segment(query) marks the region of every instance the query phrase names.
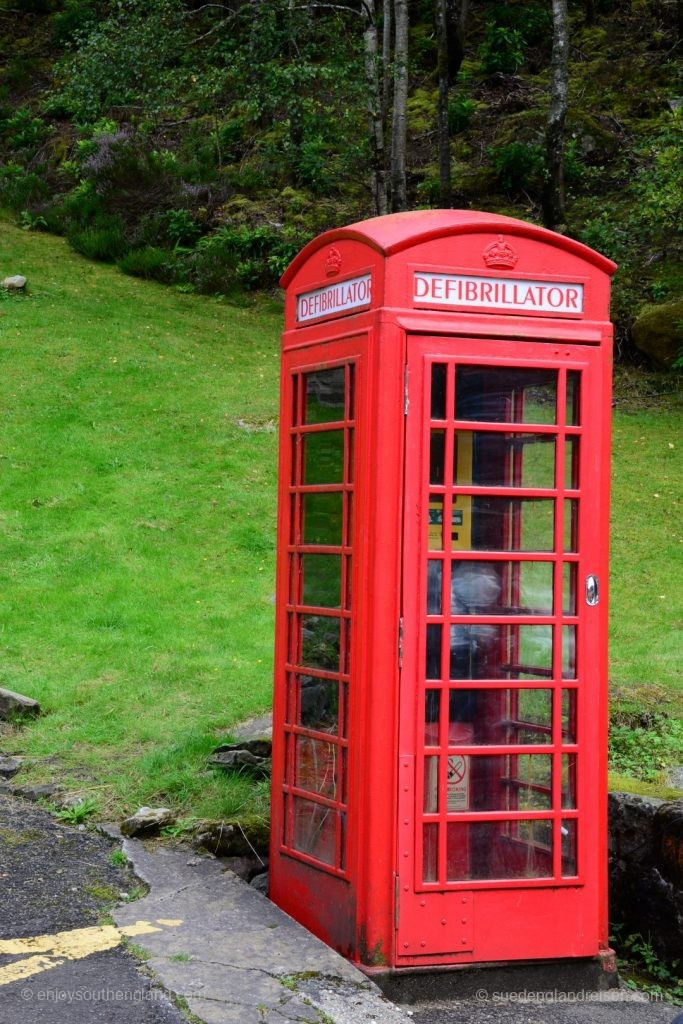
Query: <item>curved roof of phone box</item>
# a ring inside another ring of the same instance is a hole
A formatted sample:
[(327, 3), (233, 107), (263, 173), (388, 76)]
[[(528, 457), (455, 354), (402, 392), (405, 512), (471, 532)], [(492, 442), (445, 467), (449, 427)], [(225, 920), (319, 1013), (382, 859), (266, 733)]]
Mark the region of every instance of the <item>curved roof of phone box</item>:
[(337, 229), (333, 229), (315, 238), (300, 251), (285, 271), (280, 282), (283, 287), (287, 287), (297, 272), (313, 253), (323, 247), (341, 240), (354, 240), (370, 246), (387, 256), (432, 239), (460, 234), (502, 232), (546, 243), (567, 251), (585, 260), (611, 276), (618, 266), (606, 257), (573, 239), (530, 223), (506, 216), (467, 210), (422, 210), (397, 213), (369, 219)]

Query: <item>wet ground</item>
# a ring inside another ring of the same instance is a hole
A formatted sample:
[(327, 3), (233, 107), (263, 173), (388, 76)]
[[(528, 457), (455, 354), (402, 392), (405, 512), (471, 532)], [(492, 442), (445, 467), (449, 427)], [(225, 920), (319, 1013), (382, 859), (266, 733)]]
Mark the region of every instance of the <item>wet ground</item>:
[(111, 862), (117, 846), (102, 836), (57, 823), (47, 812), (29, 803), (0, 794), (0, 1024), (153, 1024), (184, 1024), (185, 1018), (164, 993), (139, 971), (138, 961), (122, 944), (135, 941), (135, 935), (123, 937), (106, 915), (106, 906), (134, 894), (140, 884), (130, 870)]

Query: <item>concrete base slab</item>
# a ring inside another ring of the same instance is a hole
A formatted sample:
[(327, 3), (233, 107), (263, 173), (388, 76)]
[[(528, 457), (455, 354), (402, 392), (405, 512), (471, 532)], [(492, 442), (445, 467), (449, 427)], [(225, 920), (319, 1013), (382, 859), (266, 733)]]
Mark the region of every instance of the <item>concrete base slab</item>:
[(288, 1021), (333, 1024), (408, 1024), (412, 1015), (387, 1001), (373, 982), (217, 861), (183, 849), (170, 849), (157, 843), (152, 851), (137, 839), (122, 840), (124, 850), (139, 877), (151, 887), (147, 897), (115, 909), (113, 916), (120, 928), (142, 920), (158, 927), (157, 931), (137, 935), (134, 942), (150, 956), (148, 965), (164, 989), (185, 1000), (190, 1011), (207, 1024), (281, 1024)]

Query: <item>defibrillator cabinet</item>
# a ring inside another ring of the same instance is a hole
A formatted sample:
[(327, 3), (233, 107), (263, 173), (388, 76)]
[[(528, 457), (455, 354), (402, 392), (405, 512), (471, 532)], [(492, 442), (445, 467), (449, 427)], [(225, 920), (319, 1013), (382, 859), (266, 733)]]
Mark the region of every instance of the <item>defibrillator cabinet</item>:
[(576, 241), (514, 219), (469, 211), (424, 211), (377, 218), (324, 234), (305, 247), (285, 273), (286, 302), (281, 394), (270, 896), (281, 908), (363, 968), (414, 968), (550, 958), (591, 958), (606, 947), (606, 670), (611, 327), (609, 320), (609, 280), (615, 264)]

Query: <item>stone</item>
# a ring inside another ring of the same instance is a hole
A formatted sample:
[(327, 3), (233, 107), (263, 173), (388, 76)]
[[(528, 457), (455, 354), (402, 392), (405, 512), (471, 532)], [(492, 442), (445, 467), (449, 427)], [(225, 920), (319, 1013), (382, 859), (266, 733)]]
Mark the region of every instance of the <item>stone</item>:
[(263, 859), (253, 854), (250, 856), (230, 857), (222, 858), (223, 866), (245, 881), (250, 882), (253, 878), (267, 869), (268, 863), (268, 858)]
[(0, 755), (0, 778), (8, 780), (15, 776), (19, 771), (23, 763), (23, 759), (18, 757), (4, 756)]
[(661, 800), (622, 793), (610, 793), (608, 799), (609, 833), (609, 883), (610, 915), (613, 923), (623, 925), (626, 933), (649, 935), (655, 951), (665, 959), (677, 959), (683, 946), (683, 892), (679, 886), (683, 869), (683, 800), (668, 804)]
[(164, 826), (172, 825), (176, 820), (172, 811), (167, 808), (152, 808), (143, 806), (132, 816), (122, 821), (120, 827), (121, 833), (125, 836), (129, 837), (155, 834)]
[[(655, 817), (655, 825), (659, 841), (659, 851), (658, 865), (661, 869), (664, 876), (670, 880), (679, 890), (683, 890), (683, 799), (678, 801), (664, 803), (657, 809)], [(680, 893), (683, 901), (683, 892)]]
[(220, 857), (252, 857), (256, 854), (267, 854), (269, 847), (269, 827), (261, 822), (245, 821), (243, 822), (204, 822), (198, 828), (193, 841), (194, 846)]
[(647, 305), (639, 315), (632, 327), (632, 339), (637, 348), (644, 353), (658, 366), (667, 369), (671, 367), (683, 345), (683, 299), (659, 305)]
[(40, 715), (41, 711), (39, 702), (31, 698), (6, 689), (0, 688), (0, 718), (7, 720), (15, 716), (30, 716), (34, 717)]
[(251, 879), (250, 884), (252, 887), (265, 896), (267, 896), (269, 891), (269, 871), (265, 871), (256, 875)]
[(25, 288), (28, 279), (21, 275), (15, 275), (4, 278), (0, 283), (1, 286), (9, 290), (21, 290)]
[(225, 743), (221, 744), (214, 749), (214, 753), (218, 753), (236, 751), (246, 751), (259, 758), (270, 758), (272, 755), (272, 740), (265, 738), (251, 738), (249, 739), (244, 739), (234, 743)]
[(31, 802), (37, 802), (41, 800), (52, 801), (57, 799), (61, 793), (60, 787), (57, 784), (47, 783), (41, 784), (32, 784), (16, 785), (11, 787), (11, 795), (20, 797)]
[(272, 712), (268, 712), (263, 715), (244, 720), (231, 729), (231, 734), (238, 739), (249, 739), (259, 738), (259, 739), (272, 737)]
[(212, 754), (208, 759), (209, 764), (229, 772), (245, 770), (257, 777), (266, 777), (270, 774), (271, 766), (270, 759), (258, 757), (247, 750), (235, 749)]

